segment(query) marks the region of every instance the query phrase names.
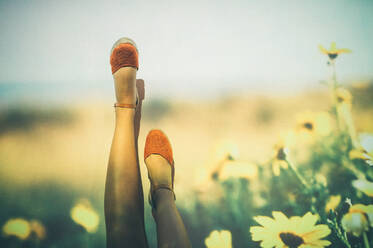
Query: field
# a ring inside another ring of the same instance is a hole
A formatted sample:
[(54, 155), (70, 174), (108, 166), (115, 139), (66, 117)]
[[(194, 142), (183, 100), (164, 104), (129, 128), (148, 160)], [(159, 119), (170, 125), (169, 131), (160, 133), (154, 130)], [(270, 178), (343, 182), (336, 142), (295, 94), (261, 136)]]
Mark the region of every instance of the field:
[[(372, 149), (373, 122), (373, 85), (368, 82), (352, 84), (347, 91), (336, 91), (334, 96), (325, 86), (325, 90), (286, 95), (255, 94), (248, 92), (203, 100), (173, 99), (145, 99), (139, 141), (139, 153), (145, 196), (149, 188), (145, 165), (142, 159), (144, 141), (148, 131), (156, 127), (164, 130), (170, 138), (173, 146), (176, 165), (175, 191), (177, 196), (177, 204), (182, 214), (194, 247), (217, 247), (210, 243), (217, 242), (228, 248), (232, 241), (233, 247), (259, 247), (260, 243), (254, 241), (255, 226), (263, 225), (256, 216), (272, 216), (272, 211), (278, 211), (290, 216), (303, 216), (308, 212), (317, 215), (318, 223), (326, 225), (331, 232), (325, 239), (332, 242), (332, 247), (368, 247), (373, 244), (372, 217), (372, 191), (373, 167), (369, 166)], [(27, 108), (16, 105), (3, 108), (0, 117), (0, 202), (1, 247), (105, 247), (105, 234), (103, 212), (103, 196), (107, 162), (114, 125), (113, 103), (91, 98), (89, 106), (86, 101), (62, 107), (46, 107), (42, 105), (31, 105)], [(156, 246), (155, 226), (152, 219), (149, 206), (145, 203), (147, 232), (151, 248)], [(348, 217), (358, 212), (360, 220)], [(74, 215), (74, 208), (82, 211), (82, 215)]]

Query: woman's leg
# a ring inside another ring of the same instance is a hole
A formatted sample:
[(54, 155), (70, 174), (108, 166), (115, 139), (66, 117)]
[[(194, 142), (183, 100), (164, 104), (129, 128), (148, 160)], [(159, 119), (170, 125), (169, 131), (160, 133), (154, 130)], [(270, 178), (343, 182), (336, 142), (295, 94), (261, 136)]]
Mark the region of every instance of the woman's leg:
[[(176, 207), (174, 195), (173, 191), (159, 187), (153, 194), (153, 204), (155, 208), (153, 210), (153, 216), (155, 220), (157, 229), (158, 247), (161, 248), (180, 248), (191, 247), (191, 246), (183, 221)], [(172, 170), (170, 165), (166, 159), (161, 156), (156, 154), (152, 154), (145, 160), (151, 180), (154, 185), (172, 185)]]
[[(115, 108), (115, 114), (116, 118), (114, 135), (111, 148), (107, 172), (107, 176), (105, 190), (105, 213), (107, 236), (107, 247), (113, 248), (134, 247), (148, 247), (145, 233), (144, 216), (144, 206), (143, 193), (137, 153), (137, 141), (139, 126), (135, 126), (135, 121), (139, 125), (139, 106), (137, 106), (137, 110), (129, 108)], [(117, 103), (132, 104), (136, 104), (136, 69), (131, 67), (123, 67), (113, 74), (114, 78)]]
[(156, 203), (157, 207), (154, 211), (154, 216), (156, 223), (157, 227), (158, 247), (163, 248), (169, 247), (176, 248), (192, 247), (191, 246), (184, 224), (182, 219), (176, 207), (173, 192), (166, 189), (158, 189), (155, 194), (156, 194)]

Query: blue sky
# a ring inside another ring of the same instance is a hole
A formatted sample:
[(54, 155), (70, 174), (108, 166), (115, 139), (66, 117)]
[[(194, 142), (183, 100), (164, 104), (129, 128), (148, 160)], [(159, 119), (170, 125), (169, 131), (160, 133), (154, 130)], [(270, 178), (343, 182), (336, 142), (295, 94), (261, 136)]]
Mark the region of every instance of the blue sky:
[(120, 36), (129, 36), (137, 42), (140, 52), (140, 67), (138, 77), (144, 78), (147, 84), (156, 93), (190, 93), (195, 94), (203, 92), (233, 90), (256, 90), (275, 91), (317, 87), (319, 81), (327, 77), (326, 59), (317, 49), (318, 43), (328, 47), (331, 41), (336, 41), (338, 46), (352, 49), (353, 53), (341, 56), (337, 62), (338, 75), (341, 81), (346, 81), (373, 78), (373, 14), (373, 0), (307, 1), (292, 0), (250, 1), (74, 1), (0, 0), (0, 83), (65, 83), (101, 85), (111, 83), (109, 56), (111, 46)]

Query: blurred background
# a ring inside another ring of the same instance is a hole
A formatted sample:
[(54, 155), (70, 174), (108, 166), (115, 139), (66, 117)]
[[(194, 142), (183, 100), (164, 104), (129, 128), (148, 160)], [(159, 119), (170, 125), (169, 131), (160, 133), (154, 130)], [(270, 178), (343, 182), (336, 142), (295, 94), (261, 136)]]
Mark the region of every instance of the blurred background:
[[(309, 206), (305, 204), (290, 206), (276, 205), (267, 199), (268, 195), (255, 193), (270, 190), (258, 176), (274, 155), (275, 145), (295, 130), (303, 113), (327, 113), (333, 116), (333, 100), (330, 95), (330, 59), (317, 48), (320, 43), (329, 50), (330, 43), (336, 41), (338, 47), (351, 49), (352, 53), (338, 55), (336, 66), (338, 84), (353, 94), (349, 101), (357, 139), (373, 134), (373, 33), (370, 26), (373, 21), (373, 2), (369, 0), (347, 1), (213, 1), (42, 1), (0, 0), (0, 205), (1, 247), (105, 247), (103, 202), (106, 168), (114, 125), (114, 92), (109, 60), (111, 46), (119, 37), (128, 36), (135, 40), (139, 49), (140, 68), (137, 76), (145, 80), (145, 96), (139, 142), (139, 151), (145, 195), (149, 188), (145, 166), (142, 158), (144, 141), (148, 131), (155, 128), (163, 129), (171, 140), (175, 154), (177, 203), (183, 216), (194, 247), (206, 247), (204, 240), (214, 230), (230, 230), (234, 247), (259, 247), (250, 237), (249, 226), (256, 224), (251, 217), (257, 214), (269, 215), (273, 209), (292, 214), (304, 215)], [(149, 206), (145, 203), (147, 231), (151, 246), (155, 247), (156, 241), (155, 228)], [(298, 158), (300, 164), (310, 161), (312, 146), (307, 146)], [(275, 169), (269, 178), (279, 178)], [(242, 209), (231, 206), (227, 202), (238, 204)], [(372, 144), (372, 138), (364, 143)], [(371, 197), (365, 203), (372, 203)]]

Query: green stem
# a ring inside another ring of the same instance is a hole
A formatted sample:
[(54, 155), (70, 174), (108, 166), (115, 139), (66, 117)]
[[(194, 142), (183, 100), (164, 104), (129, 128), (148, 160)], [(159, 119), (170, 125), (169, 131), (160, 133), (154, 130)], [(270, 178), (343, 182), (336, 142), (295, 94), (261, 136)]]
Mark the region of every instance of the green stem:
[[(301, 183), (306, 189), (310, 190), (310, 186), (305, 179), (299, 172), (295, 166), (291, 163), (290, 162), (290, 161), (286, 159), (285, 161), (287, 162), (288, 166), (293, 172)], [(312, 199), (311, 208), (311, 212), (315, 214), (319, 213), (318, 212), (315, 206), (315, 203)]]
[(370, 248), (370, 246), (368, 238), (366, 234), (366, 232), (363, 233), (364, 244), (365, 248)]
[(342, 231), (339, 224), (338, 223), (334, 214), (332, 221), (331, 219), (332, 226), (335, 231), (338, 238), (344, 243), (347, 248), (351, 248), (351, 246), (349, 242), (345, 231), (344, 230)]
[(337, 99), (336, 92), (338, 85), (337, 78), (336, 80), (336, 75), (335, 60), (329, 60), (329, 62), (331, 69), (331, 74), (329, 86), (331, 91), (332, 105), (334, 106), (336, 117), (337, 124), (339, 131), (343, 130), (343, 126), (341, 120), (339, 111)]
[(290, 162), (290, 161), (286, 159), (287, 160), (285, 160), (289, 167), (291, 169), (298, 179), (302, 184), (305, 188), (309, 189), (310, 186), (308, 184), (304, 178), (298, 171), (296, 167), (291, 163)]
[(337, 88), (337, 84), (336, 73), (335, 64), (335, 60), (330, 60), (330, 62), (332, 69), (332, 77), (333, 87), (334, 89)]

